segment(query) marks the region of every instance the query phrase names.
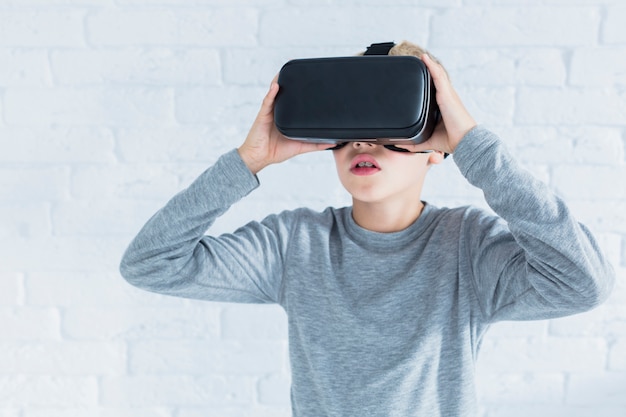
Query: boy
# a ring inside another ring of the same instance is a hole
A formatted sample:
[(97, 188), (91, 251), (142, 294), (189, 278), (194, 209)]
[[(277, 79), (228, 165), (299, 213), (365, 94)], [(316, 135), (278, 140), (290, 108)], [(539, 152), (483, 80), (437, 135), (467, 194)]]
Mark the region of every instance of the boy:
[[(476, 412), (474, 365), (482, 336), (491, 323), (501, 320), (545, 319), (581, 312), (595, 307), (609, 296), (614, 274), (587, 229), (575, 221), (566, 206), (547, 187), (519, 168), (494, 134), (477, 125), (454, 90), (443, 67), (417, 46), (405, 42), (394, 47), (389, 54), (413, 54), (423, 59), (434, 80), (442, 119), (431, 138), (422, 144), (401, 146), (407, 153), (366, 142), (352, 142), (333, 149), (339, 179), (353, 198), (352, 207), (329, 208), (320, 213), (305, 209), (284, 212), (244, 226), (233, 233), (216, 237), (203, 235), (216, 218), (259, 185), (255, 174), (270, 164), (281, 162), (298, 154), (333, 147), (290, 140), (278, 133), (273, 121), (273, 103), (279, 88), (275, 78), (243, 145), (225, 155), (149, 220), (129, 247), (121, 263), (121, 272), (132, 285), (160, 293), (207, 300), (279, 304), (287, 311), (292, 379), (291, 395), (293, 416), (474, 416)], [(438, 208), (420, 200), (422, 185), (429, 167), (442, 161), (445, 153), (454, 154), (454, 161), (470, 183), (481, 188), (496, 217), (471, 207)]]

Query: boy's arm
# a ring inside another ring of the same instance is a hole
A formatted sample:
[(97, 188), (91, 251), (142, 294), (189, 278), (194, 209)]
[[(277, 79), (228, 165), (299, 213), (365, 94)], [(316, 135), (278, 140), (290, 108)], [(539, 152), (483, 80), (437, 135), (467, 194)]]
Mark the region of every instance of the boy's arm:
[(481, 215), (467, 220), (461, 243), (461, 258), (467, 260), (475, 286), (482, 309), (490, 321), (513, 319), (519, 320), (549, 318), (585, 311), (597, 305), (608, 297), (614, 281), (613, 271), (589, 231), (575, 220), (567, 206), (547, 186), (519, 167), (496, 135), (481, 127), (476, 127), (468, 133), (455, 149), (454, 159), (460, 170), (470, 183), (482, 189), (487, 203), (507, 224)]
[(454, 154), (454, 160), (470, 183), (482, 189), (488, 204), (502, 219), (470, 212), (464, 222), (461, 244), (461, 272), (470, 271), (482, 309), (488, 320), (521, 319), (538, 319), (565, 315), (590, 309), (608, 297), (614, 278), (612, 269), (603, 256), (590, 232), (575, 220), (562, 200), (555, 196), (547, 187), (517, 165), (494, 134), (476, 125), (474, 120), (465, 108), (442, 66), (431, 60), (427, 54), (422, 58), (431, 73), (437, 91), (436, 96), (443, 119), (429, 140), (416, 146), (414, 150), (431, 149)]
[(280, 162), (299, 154), (328, 148), (333, 145), (304, 143), (286, 139), (276, 128), (273, 118), (274, 101), (279, 88), (275, 77), (245, 141), (237, 151), (233, 150), (222, 157), (186, 189), (177, 195), (162, 209), (152, 217), (129, 246), (121, 262), (120, 271), (130, 283), (150, 291), (186, 297), (222, 301), (257, 302), (277, 302), (282, 272), (282, 260), (289, 228), (287, 217), (270, 216), (260, 223), (252, 222), (231, 234), (214, 237), (204, 235), (209, 226), (235, 202), (259, 185), (255, 174), (268, 165)]
[(185, 297), (219, 301), (254, 302), (276, 302), (281, 278), (281, 243), (275, 227), (276, 218), (270, 217), (263, 223), (252, 222), (233, 233), (217, 237), (203, 236), (210, 225), (234, 203), (258, 186), (258, 182), (241, 159), (237, 151), (233, 150), (219, 158), (215, 165), (208, 169), (186, 189), (175, 196), (149, 220), (130, 244), (121, 261), (120, 270), (125, 279), (132, 284), (143, 289), (160, 293)]

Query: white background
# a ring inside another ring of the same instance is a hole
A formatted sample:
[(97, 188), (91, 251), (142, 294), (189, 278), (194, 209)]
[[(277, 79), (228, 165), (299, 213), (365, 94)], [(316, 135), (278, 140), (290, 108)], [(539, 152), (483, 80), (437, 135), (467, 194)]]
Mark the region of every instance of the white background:
[[(285, 315), (278, 307), (206, 303), (159, 296), (131, 288), (116, 270), (123, 250), (149, 216), (225, 152), (241, 144), (273, 76), (289, 58), (353, 55), (373, 42), (411, 40), (426, 47), (445, 64), (463, 100), (476, 119), (499, 134), (521, 163), (565, 198), (581, 221), (593, 230), (617, 271), (617, 286), (609, 301), (592, 312), (552, 321), (498, 324), (486, 335), (478, 364), (481, 417), (562, 416), (623, 417), (626, 413), (626, 87), (626, 9), (622, 0), (368, 0), (0, 0), (0, 417), (140, 417), (289, 416), (289, 382)], [(318, 209), (349, 204), (349, 197), (337, 181), (331, 154), (321, 151), (267, 169), (259, 175), (262, 186), (219, 220), (211, 232), (218, 234), (275, 211), (306, 205)], [(431, 170), (424, 198), (435, 205), (484, 204), (481, 193), (467, 184), (450, 159)]]

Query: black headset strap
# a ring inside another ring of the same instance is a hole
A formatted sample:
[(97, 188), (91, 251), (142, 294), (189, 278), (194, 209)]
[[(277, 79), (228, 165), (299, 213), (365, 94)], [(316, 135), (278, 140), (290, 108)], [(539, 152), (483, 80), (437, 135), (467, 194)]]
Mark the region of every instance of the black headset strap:
[(394, 46), (395, 46), (395, 42), (385, 42), (381, 43), (374, 43), (369, 46), (365, 52), (364, 55), (388, 55), (389, 50)]

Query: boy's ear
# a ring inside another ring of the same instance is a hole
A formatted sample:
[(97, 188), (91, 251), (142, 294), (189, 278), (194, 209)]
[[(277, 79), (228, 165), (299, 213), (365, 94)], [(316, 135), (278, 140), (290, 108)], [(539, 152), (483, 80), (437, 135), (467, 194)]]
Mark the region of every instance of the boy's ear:
[(429, 154), (428, 162), (428, 165), (434, 165), (442, 163), (444, 160), (444, 153), (440, 151), (435, 151)]

